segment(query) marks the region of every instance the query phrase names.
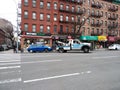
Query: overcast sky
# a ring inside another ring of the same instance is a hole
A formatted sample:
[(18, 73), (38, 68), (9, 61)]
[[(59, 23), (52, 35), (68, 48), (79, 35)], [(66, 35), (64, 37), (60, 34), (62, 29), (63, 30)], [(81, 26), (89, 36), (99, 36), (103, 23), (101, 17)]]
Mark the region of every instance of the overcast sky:
[(0, 0), (0, 18), (3, 18), (9, 21), (14, 25), (16, 26), (17, 24), (16, 25), (17, 21), (16, 23), (17, 17), (17, 12), (16, 14), (17, 10), (16, 8), (17, 6), (19, 4), (17, 4), (19, 0)]

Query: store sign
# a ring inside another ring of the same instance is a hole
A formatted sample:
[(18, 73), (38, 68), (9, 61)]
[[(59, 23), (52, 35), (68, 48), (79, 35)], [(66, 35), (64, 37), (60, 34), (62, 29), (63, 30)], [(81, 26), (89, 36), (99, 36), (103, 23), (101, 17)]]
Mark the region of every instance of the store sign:
[(85, 40), (94, 41), (98, 41), (98, 37), (96, 36), (80, 36), (80, 40)]
[(98, 36), (98, 41), (107, 41), (107, 37), (105, 36)]
[(38, 34), (34, 33), (26, 33), (26, 35), (30, 35), (35, 36)]

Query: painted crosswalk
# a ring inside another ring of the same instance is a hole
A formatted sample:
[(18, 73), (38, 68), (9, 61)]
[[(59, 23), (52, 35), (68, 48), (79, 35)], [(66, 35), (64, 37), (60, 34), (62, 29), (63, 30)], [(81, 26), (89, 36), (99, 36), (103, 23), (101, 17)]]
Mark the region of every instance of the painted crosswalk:
[[(9, 56), (9, 59), (6, 55), (6, 58), (3, 59), (3, 57), (0, 58), (0, 89), (7, 90), (9, 89), (7, 89), (9, 86), (10, 90), (14, 89), (13, 90), (14, 90), (17, 89), (15, 90), (20, 90), (21, 88), (22, 79), (21, 76), (21, 63), (20, 65), (21, 61), (19, 57), (14, 57), (10, 58)], [(20, 63), (18, 64), (8, 64), (10, 63)]]

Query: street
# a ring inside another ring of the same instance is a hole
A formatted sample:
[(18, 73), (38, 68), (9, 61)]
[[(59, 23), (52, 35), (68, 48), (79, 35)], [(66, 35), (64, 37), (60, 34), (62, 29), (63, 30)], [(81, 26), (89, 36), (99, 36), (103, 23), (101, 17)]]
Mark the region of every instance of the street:
[(97, 50), (96, 50), (95, 51), (91, 51), (90, 53), (77, 52), (59, 53), (52, 52), (50, 53), (34, 53), (10, 54), (6, 54), (4, 53), (0, 54), (0, 90), (120, 90), (120, 70), (119, 72), (120, 64), (120, 51)]

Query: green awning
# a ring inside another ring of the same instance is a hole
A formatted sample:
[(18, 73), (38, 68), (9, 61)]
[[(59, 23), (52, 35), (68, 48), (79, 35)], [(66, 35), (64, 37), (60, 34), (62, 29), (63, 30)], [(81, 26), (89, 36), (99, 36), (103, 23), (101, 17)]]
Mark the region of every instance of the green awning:
[(98, 41), (98, 36), (80, 36), (80, 40), (85, 40), (94, 41)]

